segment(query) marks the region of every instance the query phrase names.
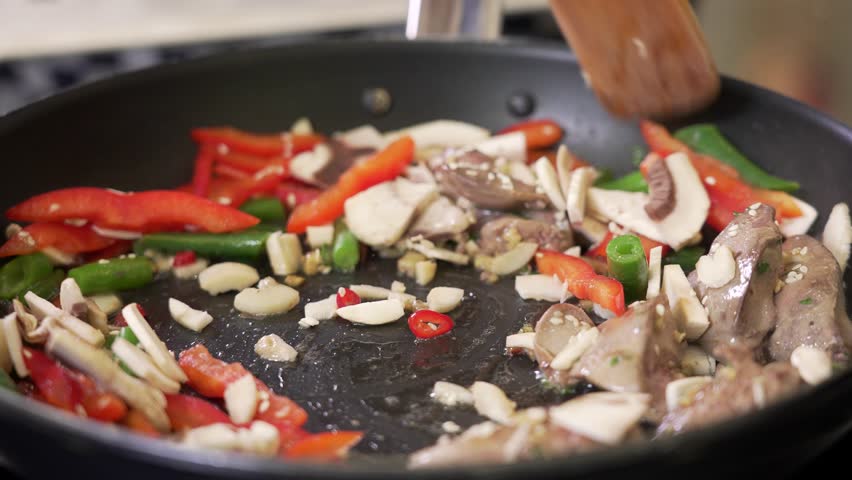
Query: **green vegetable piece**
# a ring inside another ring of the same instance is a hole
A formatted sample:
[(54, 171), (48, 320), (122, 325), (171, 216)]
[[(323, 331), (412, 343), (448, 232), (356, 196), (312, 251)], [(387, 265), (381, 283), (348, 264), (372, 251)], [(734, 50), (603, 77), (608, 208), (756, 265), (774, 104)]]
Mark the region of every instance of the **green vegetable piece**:
[(129, 327), (125, 326), (120, 329), (119, 334), (120, 337), (135, 345), (139, 345), (139, 341), (134, 333)]
[(326, 244), (319, 247), (321, 260), (323, 265), (331, 266), (333, 264), (333, 260), (332, 245)]
[(787, 192), (793, 192), (799, 189), (799, 183), (779, 178), (768, 173), (750, 160), (725, 138), (716, 125), (709, 124), (697, 124), (680, 129), (675, 133), (675, 137), (685, 143), (695, 151), (715, 158), (731, 166), (738, 171), (744, 181), (756, 187)]
[(346, 227), (341, 224), (336, 227), (336, 232), (332, 252), (332, 263), (334, 269), (343, 272), (353, 272), (358, 263), (360, 258), (360, 249), (358, 240)]
[(634, 192), (648, 192), (648, 185), (641, 173), (642, 172), (636, 171), (612, 180), (600, 181), (596, 181), (595, 187), (610, 190), (618, 190)]
[(103, 293), (140, 288), (148, 284), (153, 280), (154, 272), (154, 265), (148, 258), (139, 256), (134, 258), (121, 258), (91, 263), (69, 270), (68, 275), (76, 281), (84, 295)]
[(620, 235), (611, 240), (606, 249), (608, 267), (610, 274), (624, 286), (625, 301), (627, 304), (646, 298), (648, 279), (648, 265), (640, 239), (635, 235)]
[(286, 214), (285, 210), (280, 200), (274, 197), (260, 197), (262, 198), (251, 199), (242, 204), (239, 209), (258, 218), (265, 223), (273, 223), (279, 225), (283, 225)]
[(638, 168), (641, 163), (648, 154), (648, 150), (643, 146), (636, 145), (632, 148), (631, 153), (631, 161), (634, 166)]
[(662, 260), (665, 265), (675, 264), (680, 265), (684, 272), (688, 273), (695, 269), (695, 265), (700, 257), (706, 253), (701, 246), (694, 246), (692, 247), (687, 247), (669, 254)]
[(805, 305), (809, 305), (813, 303), (814, 302), (812, 298), (811, 297), (807, 297), (799, 302), (800, 304)]
[(48, 275), (30, 285), (18, 294), (18, 299), (24, 303), (24, 295), (30, 291), (43, 298), (50, 299), (54, 298), (59, 292), (61, 282), (65, 279), (65, 272), (60, 269), (55, 269)]
[(14, 381), (8, 373), (1, 369), (0, 370), (0, 388), (6, 389), (8, 390), (18, 392), (17, 387)]
[(137, 241), (133, 249), (139, 256), (149, 249), (167, 253), (175, 253), (180, 251), (191, 250), (200, 256), (210, 258), (234, 260), (256, 260), (265, 254), (265, 243), (269, 235), (279, 228), (259, 227), (239, 232), (219, 234), (205, 233), (154, 233), (145, 235)]
[(53, 266), (47, 257), (41, 253), (19, 256), (6, 263), (0, 270), (0, 298), (8, 300), (22, 293), (26, 293), (26, 289), (40, 280), (50, 275), (53, 270)]
[(610, 366), (615, 366), (620, 362), (620, 358), (617, 356), (613, 356), (609, 362)]
[(765, 273), (769, 269), (769, 265), (768, 262), (759, 262), (757, 265), (757, 270), (759, 274)]

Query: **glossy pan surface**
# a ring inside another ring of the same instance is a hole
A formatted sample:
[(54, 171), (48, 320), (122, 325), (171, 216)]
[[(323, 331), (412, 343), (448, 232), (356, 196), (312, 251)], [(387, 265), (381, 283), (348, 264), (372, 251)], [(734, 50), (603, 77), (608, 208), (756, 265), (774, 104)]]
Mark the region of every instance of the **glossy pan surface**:
[[(574, 59), (563, 48), (518, 44), (350, 42), (304, 45), (237, 52), (123, 76), (68, 92), (0, 118), (0, 157), (6, 170), (0, 196), (2, 208), (35, 194), (59, 187), (89, 185), (131, 190), (174, 187), (190, 179), (194, 147), (187, 134), (193, 126), (226, 124), (257, 131), (281, 131), (299, 116), (309, 116), (317, 129), (327, 132), (371, 123), (383, 131), (437, 118), (461, 119), (495, 130), (518, 120), (506, 105), (518, 93), (534, 100), (533, 117), (553, 117), (566, 128), (565, 142), (582, 157), (620, 173), (630, 169), (630, 148), (643, 143), (635, 123), (609, 118), (584, 85)], [(176, 352), (199, 340), (226, 361), (239, 361), (274, 388), (294, 399), (310, 412), (309, 430), (362, 429), (368, 432), (351, 465), (305, 466), (218, 453), (189, 451), (78, 420), (0, 391), (0, 450), (21, 471), (38, 476), (61, 474), (75, 468), (94, 477), (176, 477), (394, 478), (447, 477), (448, 472), (405, 472), (402, 454), (432, 443), (441, 432), (441, 422), (452, 419), (464, 427), (480, 420), (471, 410), (447, 410), (430, 401), (427, 394), (436, 379), (467, 383), (482, 379), (502, 386), (521, 407), (560, 401), (558, 393), (541, 389), (529, 360), (503, 356), (504, 336), (539, 316), (547, 305), (519, 301), (509, 278), (494, 286), (483, 285), (472, 270), (458, 270), (442, 265), (435, 285), (460, 286), (468, 293), (452, 334), (429, 342), (416, 342), (402, 323), (364, 329), (332, 319), (309, 331), (296, 328), (301, 308), (281, 316), (263, 319), (241, 317), (232, 307), (232, 295), (208, 296), (193, 282), (166, 280), (123, 297), (143, 303), (160, 335)], [(814, 455), (852, 425), (852, 375), (848, 374), (776, 407), (717, 427), (669, 440), (614, 449), (582, 457), (501, 467), (487, 466), (452, 471), (452, 476), (505, 478), (527, 475), (549, 476), (642, 477), (677, 472), (703, 478), (770, 466), (782, 472)], [(719, 102), (701, 115), (683, 122), (714, 121), (742, 150), (773, 173), (802, 182), (800, 195), (824, 213), (837, 201), (850, 201), (848, 179), (852, 177), (852, 131), (794, 101), (727, 78)], [(394, 262), (373, 262), (352, 276), (336, 274), (312, 278), (302, 290), (302, 303), (327, 296), (348, 282), (388, 286), (395, 277)], [(210, 311), (216, 320), (201, 335), (183, 329), (169, 319), (166, 304), (169, 295)], [(266, 333), (278, 333), (301, 352), (296, 365), (271, 364), (256, 357), (253, 342)], [(376, 117), (363, 107), (364, 92), (380, 86), (393, 98), (388, 114)], [(412, 289), (422, 298), (427, 290)]]

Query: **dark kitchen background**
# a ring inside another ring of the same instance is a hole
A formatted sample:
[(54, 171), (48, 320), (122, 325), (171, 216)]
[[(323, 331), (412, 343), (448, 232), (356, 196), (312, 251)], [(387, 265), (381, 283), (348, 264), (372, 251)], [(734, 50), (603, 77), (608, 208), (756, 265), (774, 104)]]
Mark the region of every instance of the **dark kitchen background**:
[[(402, 37), (408, 1), (400, 0), (179, 0), (0, 0), (0, 115), (79, 84), (162, 63), (174, 62), (230, 49), (332, 38)], [(848, 26), (852, 18), (852, 2), (841, 0), (698, 0), (692, 2), (721, 72), (767, 87), (811, 105), (848, 124), (852, 124), (852, 30)], [(503, 36), (559, 41), (561, 37), (544, 0), (503, 0)], [(843, 453), (852, 452), (852, 437), (846, 440), (807, 469), (838, 463)], [(6, 468), (0, 468), (0, 478), (14, 478)], [(804, 479), (809, 469), (797, 474)]]

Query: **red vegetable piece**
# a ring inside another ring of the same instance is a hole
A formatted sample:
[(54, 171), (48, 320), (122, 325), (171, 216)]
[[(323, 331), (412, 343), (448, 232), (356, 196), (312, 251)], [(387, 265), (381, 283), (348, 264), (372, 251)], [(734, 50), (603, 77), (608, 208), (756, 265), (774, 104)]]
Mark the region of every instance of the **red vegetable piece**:
[(188, 385), (203, 396), (221, 399), (228, 384), (250, 373), (239, 363), (227, 363), (212, 356), (204, 345), (197, 344), (179, 354), (179, 364), (188, 378)]
[(131, 409), (121, 422), (124, 426), (138, 434), (153, 438), (159, 438), (161, 434), (146, 416), (140, 410)]
[(178, 432), (189, 429), (200, 427), (217, 423), (231, 423), (230, 418), (220, 409), (211, 403), (203, 399), (183, 394), (166, 394), (166, 413), (169, 417), (172, 429)]
[(335, 460), (345, 458), (349, 450), (363, 438), (363, 433), (356, 431), (336, 431), (308, 435), (295, 443), (284, 454), (285, 458), (324, 461)]
[(212, 174), (214, 159), (213, 151), (211, 147), (202, 145), (196, 157), (192, 182), (193, 188), (192, 192), (198, 196), (205, 197), (208, 195)]
[(282, 155), (289, 158), (298, 153), (312, 149), (316, 144), (320, 143), (325, 139), (320, 135), (314, 134), (304, 135), (292, 134), (287, 132), (275, 134), (255, 134), (228, 127), (217, 127), (215, 128), (199, 128), (192, 131), (192, 138), (198, 142), (215, 145), (226, 145), (229, 150), (259, 156), (273, 156)]
[(130, 240), (116, 240), (115, 243), (103, 249), (87, 253), (83, 257), (85, 263), (95, 262), (102, 259), (111, 259), (127, 253), (132, 250), (133, 242)]
[(285, 166), (280, 165), (269, 167), (256, 173), (252, 176), (243, 180), (216, 179), (212, 182), (209, 195), (210, 199), (234, 207), (238, 207), (247, 200), (253, 196), (261, 194), (267, 194), (273, 192), (284, 178), (288, 175)]
[(450, 331), (454, 326), (454, 322), (449, 316), (430, 310), (418, 310), (411, 315), (408, 320), (408, 325), (413, 334), (418, 338), (423, 339), (433, 338), (444, 334)]
[(226, 165), (230, 167), (249, 174), (255, 173), (271, 165), (285, 165), (287, 158), (282, 156), (268, 157), (259, 156), (233, 151), (226, 149), (220, 149), (216, 153), (215, 157), (218, 164)]
[(78, 227), (61, 223), (35, 223), (25, 227), (19, 232), (6, 241), (0, 249), (0, 257), (30, 254), (49, 247), (53, 247), (66, 253), (73, 254), (101, 250), (114, 244), (117, 240), (100, 236), (89, 227)]
[[(266, 392), (269, 396), (269, 406), (261, 411), (261, 405), (254, 419), (265, 421), (276, 426), (280, 430), (297, 428), (305, 424), (308, 418), (307, 412), (292, 400), (285, 396), (276, 394), (264, 384), (257, 379), (258, 390)], [(263, 400), (259, 403), (263, 404)]]
[(292, 209), (299, 205), (310, 202), (320, 195), (322, 190), (303, 183), (296, 180), (289, 179), (281, 182), (274, 192), (274, 194), (287, 208)]
[(105, 228), (140, 232), (161, 231), (168, 226), (181, 228), (186, 225), (193, 225), (204, 231), (218, 233), (240, 230), (259, 224), (259, 219), (234, 208), (216, 203), (189, 193), (171, 190), (154, 190), (127, 194), (99, 188), (81, 187), (56, 190), (33, 197), (9, 209), (6, 216), (11, 220), (29, 222), (62, 222), (69, 219), (85, 219)]
[(549, 148), (556, 144), (563, 135), (563, 130), (554, 120), (548, 119), (537, 119), (518, 123), (510, 126), (500, 131), (499, 134), (504, 134), (519, 131), (523, 133), (526, 139), (527, 149), (529, 150)]
[(535, 256), (537, 267), (540, 273), (547, 275), (556, 275), (561, 281), (567, 282), (569, 291), (579, 299), (588, 299), (613, 312), (617, 315), (624, 313), (625, 309), (625, 304), (623, 286), (617, 280), (601, 275), (596, 274), (592, 266), (581, 259), (558, 252), (540, 249)]
[(186, 250), (175, 253), (172, 263), (173, 266), (176, 267), (184, 266), (192, 264), (196, 261), (197, 257), (195, 252), (191, 250)]
[(336, 303), (338, 308), (354, 305), (361, 303), (361, 298), (352, 290), (341, 286), (338, 290), (336, 298)]
[(213, 171), (216, 176), (224, 179), (237, 180), (245, 180), (251, 178), (251, 174), (239, 169), (223, 164), (215, 164), (213, 167)]
[(415, 145), (411, 137), (405, 136), (395, 141), (369, 159), (354, 165), (341, 175), (336, 184), (327, 189), (312, 201), (300, 205), (294, 209), (289, 219), (287, 228), (290, 233), (304, 233), (307, 227), (330, 223), (342, 215), (345, 201), (356, 194), (379, 183), (396, 178), (413, 159)]

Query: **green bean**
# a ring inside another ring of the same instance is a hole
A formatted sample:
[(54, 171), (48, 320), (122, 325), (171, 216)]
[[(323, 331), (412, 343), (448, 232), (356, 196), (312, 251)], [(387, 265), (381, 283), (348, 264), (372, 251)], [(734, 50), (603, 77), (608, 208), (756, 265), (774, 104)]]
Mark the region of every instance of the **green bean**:
[(191, 250), (203, 257), (234, 260), (256, 260), (265, 254), (265, 243), (270, 233), (276, 229), (264, 228), (256, 228), (239, 232), (218, 234), (208, 233), (154, 233), (145, 235), (136, 242), (133, 250), (139, 255), (150, 249), (166, 253), (175, 253), (180, 251)]
[(648, 278), (648, 265), (640, 239), (634, 235), (620, 235), (612, 239), (606, 247), (608, 269), (611, 275), (623, 285), (625, 300), (628, 304), (646, 298)]
[(332, 261), (334, 269), (343, 272), (353, 272), (358, 263), (360, 258), (360, 252), (359, 243), (356, 237), (341, 223), (336, 228), (336, 232), (332, 252)]
[(11, 391), (18, 392), (17, 387), (14, 381), (8, 373), (1, 369), (0, 370), (0, 388), (6, 389)]
[(280, 200), (275, 197), (260, 197), (262, 198), (251, 199), (242, 204), (239, 209), (258, 218), (265, 223), (272, 223), (282, 225), (284, 221), (286, 214), (285, 210)]
[(648, 187), (647, 183), (639, 170), (615, 179), (601, 182), (595, 184), (595, 187), (610, 190), (620, 190), (634, 192), (648, 192)]
[(120, 258), (88, 264), (69, 270), (68, 275), (76, 281), (84, 295), (87, 295), (139, 288), (150, 283), (153, 279), (154, 265), (148, 258), (139, 256), (132, 258)]

